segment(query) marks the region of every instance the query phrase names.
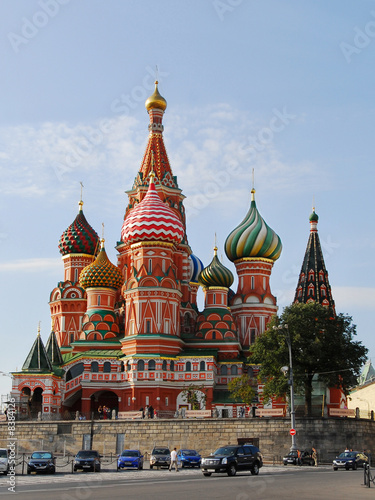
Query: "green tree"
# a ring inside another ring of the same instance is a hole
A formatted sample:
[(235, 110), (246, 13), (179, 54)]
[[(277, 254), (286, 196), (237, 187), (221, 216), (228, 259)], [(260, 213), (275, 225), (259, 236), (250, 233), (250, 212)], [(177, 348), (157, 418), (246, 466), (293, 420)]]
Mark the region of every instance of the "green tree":
[(368, 349), (359, 342), (354, 340), (356, 329), (351, 317), (343, 314), (335, 316), (332, 311), (315, 302), (305, 304), (294, 304), (285, 308), (280, 318), (276, 316), (272, 319), (267, 329), (256, 341), (252, 347), (249, 362), (261, 365), (259, 375), (265, 382), (263, 395), (266, 401), (274, 395), (284, 397), (289, 391), (287, 378), (281, 372), (282, 366), (289, 366), (289, 358), (287, 340), (288, 334), (291, 342), (294, 381), (295, 391), (305, 397), (305, 411), (307, 415), (311, 415), (312, 387), (312, 381), (315, 376), (329, 387), (341, 387), (345, 394), (348, 394), (349, 388), (355, 384), (361, 367), (366, 360)]
[(231, 394), (237, 401), (242, 402), (250, 406), (257, 392), (254, 389), (254, 383), (247, 373), (246, 373), (241, 376), (233, 379), (228, 383), (228, 389)]
[(186, 402), (191, 405), (191, 410), (198, 410), (205, 405), (207, 397), (207, 390), (203, 385), (199, 385), (191, 384), (187, 387), (184, 387), (182, 393), (182, 399)]

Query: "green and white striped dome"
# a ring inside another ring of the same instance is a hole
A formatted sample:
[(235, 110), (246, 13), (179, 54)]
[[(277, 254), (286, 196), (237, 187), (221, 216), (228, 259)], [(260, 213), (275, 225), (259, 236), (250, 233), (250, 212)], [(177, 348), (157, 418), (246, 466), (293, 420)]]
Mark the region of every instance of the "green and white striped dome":
[(280, 237), (269, 227), (261, 216), (256, 206), (255, 197), (255, 190), (251, 189), (252, 197), (250, 208), (245, 218), (228, 236), (225, 243), (225, 251), (229, 260), (233, 262), (240, 259), (252, 257), (257, 258), (266, 258), (274, 261), (279, 258), (282, 250), (282, 245)]
[(234, 280), (233, 275), (230, 270), (225, 267), (219, 260), (217, 256), (217, 248), (215, 245), (214, 251), (214, 255), (213, 259), (209, 265), (202, 270), (199, 276), (198, 280), (199, 284), (203, 287), (217, 286), (229, 288), (232, 284)]

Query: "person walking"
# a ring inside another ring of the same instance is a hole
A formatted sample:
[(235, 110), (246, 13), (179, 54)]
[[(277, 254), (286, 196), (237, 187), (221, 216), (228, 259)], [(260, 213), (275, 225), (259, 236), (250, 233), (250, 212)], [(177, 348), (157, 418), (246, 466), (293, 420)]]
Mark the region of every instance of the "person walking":
[(177, 453), (176, 448), (174, 448), (171, 453), (171, 460), (169, 470), (170, 472), (172, 469), (173, 465), (175, 465), (175, 468), (176, 472), (179, 472), (178, 468)]
[(313, 457), (315, 467), (319, 466), (318, 465), (318, 458), (316, 449), (313, 446), (312, 451), (312, 459)]

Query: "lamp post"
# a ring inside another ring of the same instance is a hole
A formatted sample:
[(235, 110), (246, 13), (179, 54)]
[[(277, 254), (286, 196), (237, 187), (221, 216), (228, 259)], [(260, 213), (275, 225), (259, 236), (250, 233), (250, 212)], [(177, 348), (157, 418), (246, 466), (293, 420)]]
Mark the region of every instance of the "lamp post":
[[(291, 429), (295, 430), (295, 417), (294, 394), (294, 388), (293, 371), (292, 356), (291, 341), (288, 326), (287, 324), (283, 325), (284, 326), (272, 327), (276, 330), (286, 330), (285, 338), (288, 346), (289, 356), (289, 378), (288, 383), (290, 387), (290, 404), (291, 412), (290, 410), (291, 422)], [(292, 440), (292, 444), (290, 450), (291, 451), (297, 451), (296, 437), (295, 433), (291, 435)], [(282, 369), (283, 373), (285, 371)]]

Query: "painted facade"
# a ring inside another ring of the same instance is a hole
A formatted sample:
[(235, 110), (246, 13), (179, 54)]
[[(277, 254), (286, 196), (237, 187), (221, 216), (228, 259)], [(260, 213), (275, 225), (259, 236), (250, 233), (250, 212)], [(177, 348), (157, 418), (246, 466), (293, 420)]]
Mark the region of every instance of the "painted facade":
[[(117, 411), (137, 410), (150, 404), (161, 415), (187, 405), (182, 392), (190, 385), (201, 386), (206, 396), (200, 406), (208, 408), (228, 408), (234, 413), (237, 405), (228, 398), (227, 384), (232, 378), (242, 375), (249, 346), (264, 332), (270, 319), (277, 311), (276, 299), (271, 293), (270, 278), (273, 265), (280, 255), (282, 248), (280, 237), (264, 222), (256, 206), (254, 188), (249, 210), (243, 221), (231, 232), (225, 243), (226, 256), (234, 263), (238, 279), (237, 292), (232, 291), (233, 275), (218, 259), (216, 246), (211, 263), (205, 267), (189, 246), (185, 220), (184, 197), (170, 166), (163, 139), (163, 117), (167, 104), (159, 92), (157, 81), (155, 91), (145, 103), (150, 121), (147, 147), (133, 185), (129, 191), (120, 240), (117, 244), (118, 258), (116, 266), (108, 260), (104, 244), (84, 217), (81, 200), (77, 217), (61, 236), (59, 246), (64, 266), (63, 279), (50, 293), (50, 304), (52, 327), (48, 342), (45, 348), (39, 333), (20, 372), (14, 373), (12, 395), (19, 403), (20, 413), (41, 411), (45, 416), (67, 411), (91, 414), (104, 405)], [(203, 312), (198, 310), (197, 292), (201, 286), (205, 296)]]

